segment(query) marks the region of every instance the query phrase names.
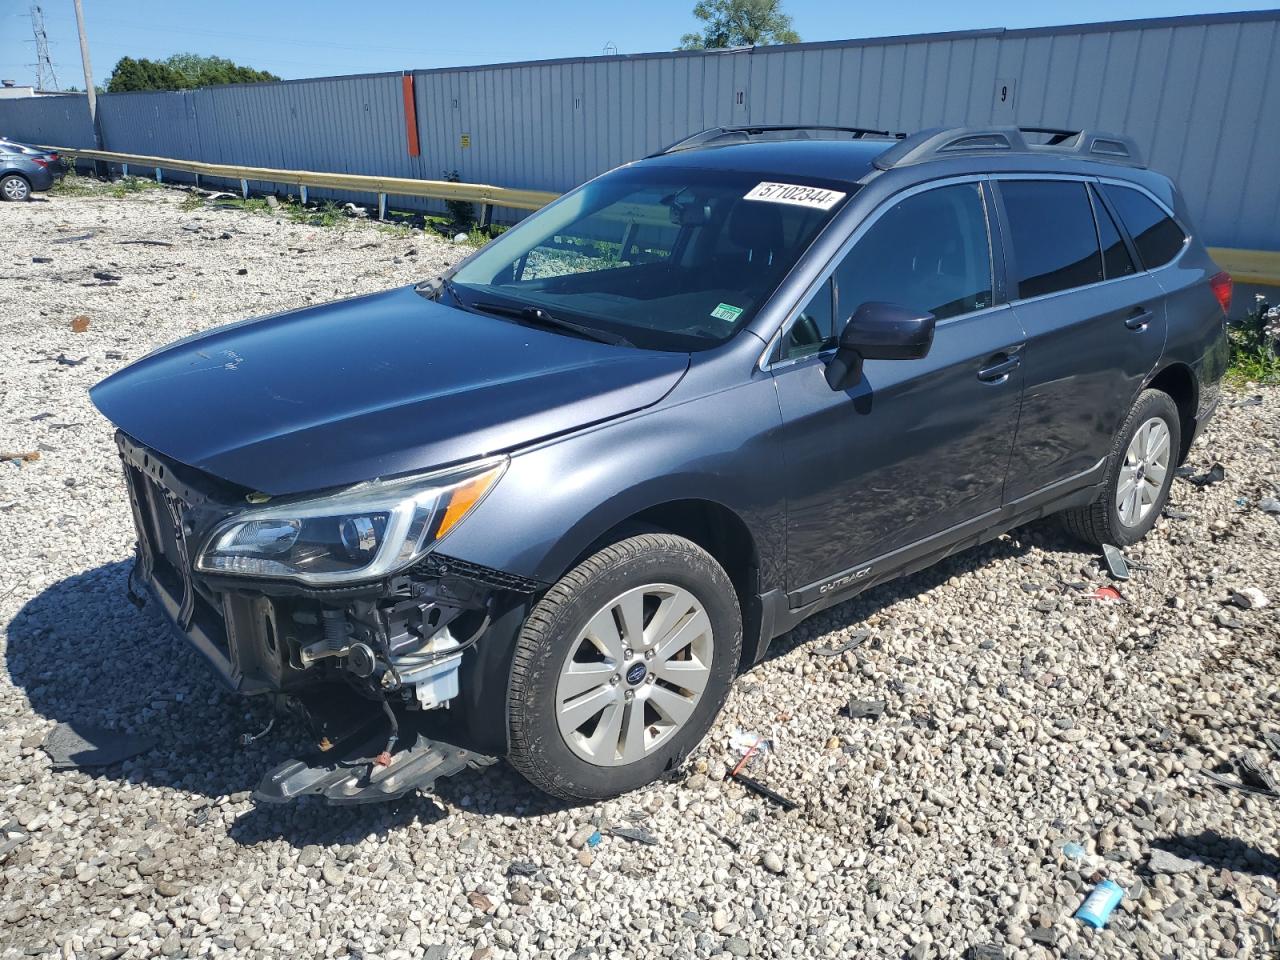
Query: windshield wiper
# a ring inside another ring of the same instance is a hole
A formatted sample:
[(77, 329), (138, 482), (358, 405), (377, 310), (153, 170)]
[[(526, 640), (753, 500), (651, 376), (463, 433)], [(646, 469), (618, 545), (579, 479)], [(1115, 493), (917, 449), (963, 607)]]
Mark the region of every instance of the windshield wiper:
[(474, 302), (468, 305), (474, 309), (494, 314), (511, 317), (532, 324), (565, 330), (596, 341), (619, 346), (635, 346), (632, 342), (619, 334), (591, 327), (562, 318), (548, 312), (540, 307), (527, 305), (520, 306), (490, 302)]

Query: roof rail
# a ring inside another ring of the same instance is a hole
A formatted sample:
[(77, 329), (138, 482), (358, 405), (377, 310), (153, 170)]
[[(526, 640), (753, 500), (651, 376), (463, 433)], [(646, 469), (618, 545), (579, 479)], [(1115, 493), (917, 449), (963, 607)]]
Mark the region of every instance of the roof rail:
[(833, 139), (828, 137), (810, 137), (809, 133), (830, 134), (848, 134), (851, 139), (862, 139), (868, 137), (881, 137), (902, 140), (907, 134), (867, 128), (805, 124), (755, 124), (734, 126), (719, 126), (706, 129), (675, 142), (649, 156), (654, 157), (677, 152), (730, 143), (746, 143), (753, 138), (777, 135), (794, 134), (790, 139)]
[(1135, 141), (1126, 136), (1095, 131), (1039, 127), (939, 127), (922, 131), (903, 139), (872, 161), (882, 171), (898, 166), (963, 155), (984, 155), (1004, 153), (1051, 153), (1138, 167), (1146, 167)]

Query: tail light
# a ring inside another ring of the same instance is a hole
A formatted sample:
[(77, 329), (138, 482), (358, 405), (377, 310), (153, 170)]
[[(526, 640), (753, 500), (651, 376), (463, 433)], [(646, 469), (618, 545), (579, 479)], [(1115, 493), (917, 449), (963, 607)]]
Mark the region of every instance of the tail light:
[(36, 157), (32, 157), (31, 159), (33, 163), (43, 168), (47, 168), (49, 164), (49, 161), (43, 158)]
[(1212, 292), (1219, 303), (1224, 314), (1229, 314), (1233, 291), (1233, 280), (1227, 272), (1223, 271), (1213, 276), (1209, 282)]

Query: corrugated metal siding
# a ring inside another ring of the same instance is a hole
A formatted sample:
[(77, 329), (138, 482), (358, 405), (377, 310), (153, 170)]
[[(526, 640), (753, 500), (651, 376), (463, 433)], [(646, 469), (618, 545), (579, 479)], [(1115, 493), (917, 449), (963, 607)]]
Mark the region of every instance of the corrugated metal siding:
[(17, 99), (0, 99), (0, 135), (17, 141), (73, 147), (93, 147), (94, 141), (86, 97), (71, 95), (63, 97), (46, 96)]
[[(1280, 161), (1280, 11), (1011, 31), (992, 30), (703, 53), (669, 53), (419, 71), (414, 75), (422, 156), (408, 157), (399, 74), (364, 75), (169, 93), (107, 95), (98, 99), (108, 149), (247, 164), (436, 179), (452, 169), (469, 181), (559, 191), (706, 127), (734, 123), (827, 123), (909, 131), (942, 124), (1011, 123), (1118, 130), (1135, 137), (1154, 167), (1176, 177), (1206, 238), (1216, 245), (1280, 250)], [(30, 141), (82, 146), (92, 142), (83, 98), (0, 101), (0, 131)]]

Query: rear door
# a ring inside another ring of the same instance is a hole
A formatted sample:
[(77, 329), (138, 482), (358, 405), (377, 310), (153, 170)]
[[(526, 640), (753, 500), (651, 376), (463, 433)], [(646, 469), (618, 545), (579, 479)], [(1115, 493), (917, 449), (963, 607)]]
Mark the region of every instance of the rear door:
[(1016, 502), (1052, 488), (1063, 489), (1092, 481), (1137, 393), (1163, 352), (1166, 324), (1162, 288), (1136, 264), (1133, 251), (1091, 182), (1085, 179), (1007, 178), (997, 180), (1007, 252), (1007, 270), (1013, 307), (1028, 335), (1023, 355), (1024, 388), (1021, 413), (1005, 492), (1005, 502)]
[[(895, 564), (893, 553), (971, 519), (998, 510), (1015, 431), (1021, 382), (1018, 360), (1024, 332), (1009, 306), (999, 305), (988, 222), (989, 196), (982, 183), (969, 180), (916, 188), (888, 201), (853, 238), (852, 247), (784, 330), (772, 367), (783, 419), (782, 434), (788, 496), (788, 587), (793, 608)], [(845, 391), (832, 391), (823, 372), (842, 324), (864, 301), (887, 301), (936, 314), (935, 339), (927, 356), (919, 360), (867, 360), (861, 381)]]

